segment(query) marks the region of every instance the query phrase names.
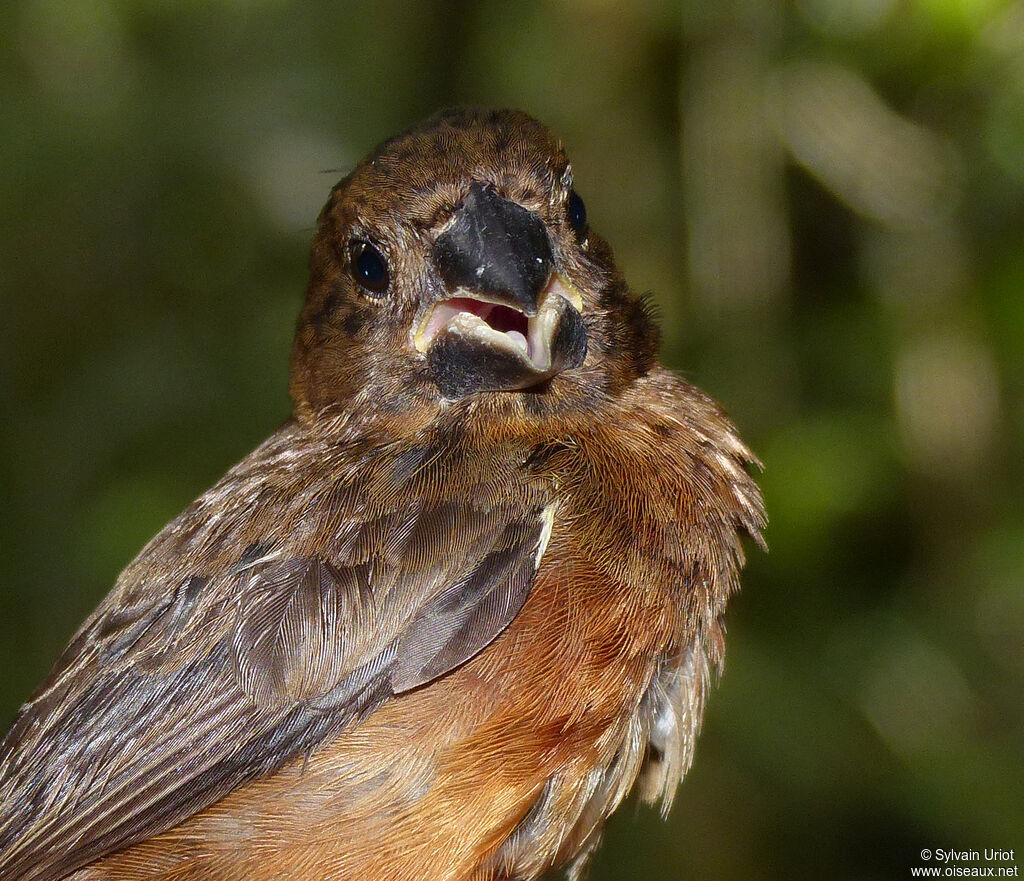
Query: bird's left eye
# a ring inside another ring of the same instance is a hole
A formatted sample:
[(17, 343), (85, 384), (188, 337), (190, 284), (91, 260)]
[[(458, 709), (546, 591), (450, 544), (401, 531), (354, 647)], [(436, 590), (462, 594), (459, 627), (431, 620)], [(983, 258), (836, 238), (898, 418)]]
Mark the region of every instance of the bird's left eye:
[(571, 190), (568, 197), (566, 207), (569, 223), (578, 234), (582, 233), (586, 227), (587, 221), (586, 208), (582, 199), (575, 190)]
[(386, 292), (389, 284), (389, 272), (386, 260), (379, 250), (367, 241), (355, 240), (350, 245), (350, 257), (352, 272), (357, 282), (368, 292), (376, 295), (380, 295)]

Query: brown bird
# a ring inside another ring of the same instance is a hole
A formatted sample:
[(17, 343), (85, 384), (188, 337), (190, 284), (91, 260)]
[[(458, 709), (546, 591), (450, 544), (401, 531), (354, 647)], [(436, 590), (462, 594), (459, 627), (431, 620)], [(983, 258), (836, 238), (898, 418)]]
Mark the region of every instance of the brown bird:
[(643, 300), (629, 290), (606, 243), (591, 230), (562, 145), (547, 129), (520, 111), (448, 110), (384, 143), (335, 188), (321, 214), (290, 371), (295, 416), (147, 544), (77, 634), (0, 746), (0, 880), (153, 881), (309, 879), (408, 881), (535, 879), (555, 865), (576, 879), (607, 818), (636, 783), (643, 798), (667, 806), (691, 760), (710, 674), (722, 661), (724, 603), (737, 586), (744, 532), (759, 540), (763, 501), (744, 467), (754, 459), (716, 403), (657, 363), (657, 333)]

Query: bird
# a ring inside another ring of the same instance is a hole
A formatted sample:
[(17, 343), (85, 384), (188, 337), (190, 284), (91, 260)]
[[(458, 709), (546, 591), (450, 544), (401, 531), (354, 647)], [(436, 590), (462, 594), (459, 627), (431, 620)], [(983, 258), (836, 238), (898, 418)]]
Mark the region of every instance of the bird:
[(747, 541), (763, 546), (764, 504), (753, 474), (760, 465), (718, 403), (658, 361), (659, 334), (648, 298), (631, 291), (606, 242), (591, 227), (562, 141), (522, 110), (445, 109), (382, 143), (332, 189), (314, 233), (307, 290), (290, 359), (291, 418), (149, 542), (78, 631), (0, 744), (0, 880), (5, 881), (267, 881), (281, 879), (408, 881), (529, 881), (555, 869), (579, 879), (609, 816), (631, 791), (666, 811), (692, 759), (709, 685), (723, 661), (726, 600), (737, 590)]

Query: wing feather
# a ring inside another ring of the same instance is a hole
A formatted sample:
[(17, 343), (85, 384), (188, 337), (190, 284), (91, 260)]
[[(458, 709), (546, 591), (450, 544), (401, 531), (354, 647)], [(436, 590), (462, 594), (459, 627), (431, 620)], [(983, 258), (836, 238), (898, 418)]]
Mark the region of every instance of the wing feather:
[[(224, 534), (220, 544), (238, 547), (233, 556), (219, 544), (203, 499), (154, 540), (76, 637), (0, 746), (0, 880), (54, 881), (105, 855), (178, 824), (255, 777), (273, 772), (393, 695), (448, 673), (480, 651), (509, 624), (526, 600), (551, 526), (541, 493), (496, 504), (493, 489), (481, 475), (479, 492), (462, 493), (419, 471), (405, 493), (387, 492), (385, 507), (358, 485), (320, 487), (330, 515), (315, 527), (325, 536), (311, 542), (286, 512), (265, 524), (265, 536)], [(191, 534), (202, 547), (220, 552), (204, 571), (178, 572), (172, 560)], [(240, 508), (259, 494), (234, 471), (207, 495)], [(308, 513), (317, 509), (309, 491), (294, 490), (292, 507)], [(219, 521), (234, 527), (245, 518), (236, 510)]]

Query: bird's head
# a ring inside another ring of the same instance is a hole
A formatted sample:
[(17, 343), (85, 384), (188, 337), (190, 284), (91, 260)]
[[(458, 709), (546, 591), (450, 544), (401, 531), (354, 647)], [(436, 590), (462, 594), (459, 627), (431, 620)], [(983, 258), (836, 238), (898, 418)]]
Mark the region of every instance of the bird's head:
[(310, 283), (293, 350), (292, 391), (300, 418), (326, 410), (361, 408), (420, 423), (453, 408), (482, 410), (532, 419), (594, 408), (650, 369), (656, 354), (657, 334), (641, 298), (631, 293), (615, 267), (610, 247), (591, 230), (563, 147), (549, 130), (523, 112), (447, 110), (383, 144), (335, 187), (321, 214), (312, 252)]

